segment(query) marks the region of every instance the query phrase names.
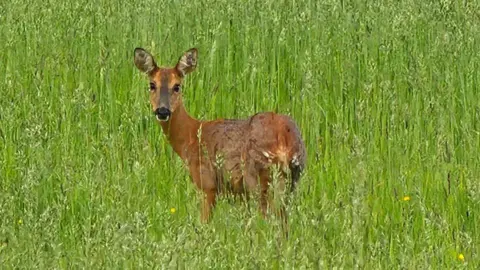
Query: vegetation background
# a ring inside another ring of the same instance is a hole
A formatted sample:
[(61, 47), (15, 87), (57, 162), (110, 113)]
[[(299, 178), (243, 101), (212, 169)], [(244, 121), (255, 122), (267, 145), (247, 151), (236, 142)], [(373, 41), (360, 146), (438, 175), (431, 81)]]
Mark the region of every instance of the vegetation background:
[[(298, 269), (338, 268), (397, 269), (480, 269), (480, 226), (480, 103), (479, 99), (480, 29), (480, 1), (433, 1), (338, 1), (228, 0), (180, 1), (147, 0), (137, 1), (101, 0), (97, 1), (7, 0), (0, 2), (0, 268), (63, 268)], [(153, 53), (161, 65), (174, 65), (181, 54), (190, 47), (199, 48), (199, 67), (187, 80), (184, 88), (185, 104), (191, 115), (201, 119), (244, 118), (258, 111), (272, 110), (293, 116), (301, 128), (308, 150), (308, 166), (290, 210), (291, 238), (282, 240), (276, 220), (261, 220), (253, 201), (250, 207), (220, 201), (212, 223), (201, 227), (195, 189), (188, 179), (187, 171), (168, 145), (150, 110), (148, 99), (148, 82), (133, 66), (133, 48), (142, 46)]]

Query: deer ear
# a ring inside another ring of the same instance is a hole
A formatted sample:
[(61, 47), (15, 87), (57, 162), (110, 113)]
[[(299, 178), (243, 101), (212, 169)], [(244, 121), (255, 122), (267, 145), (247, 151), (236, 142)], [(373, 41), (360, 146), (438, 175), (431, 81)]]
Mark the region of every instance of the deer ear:
[(137, 68), (142, 72), (149, 74), (154, 70), (157, 66), (154, 59), (152, 55), (145, 50), (141, 48), (135, 48), (134, 53), (134, 62)]
[(185, 52), (183, 56), (181, 57), (180, 58), (176, 66), (177, 71), (183, 76), (195, 70), (197, 63), (197, 58), (198, 52), (196, 48), (192, 48)]

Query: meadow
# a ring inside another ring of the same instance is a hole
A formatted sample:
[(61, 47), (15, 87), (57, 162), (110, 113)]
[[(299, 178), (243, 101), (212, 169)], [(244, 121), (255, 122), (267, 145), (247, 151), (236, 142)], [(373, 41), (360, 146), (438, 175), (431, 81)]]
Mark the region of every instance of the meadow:
[[(199, 1), (133, 1), (101, 0), (97, 1), (9, 0), (0, 1), (0, 269), (113, 269), (480, 269), (480, 71), (480, 1), (354, 1), (213, 0)], [(308, 152), (307, 167), (289, 208), (290, 238), (283, 239), (276, 219), (262, 220), (254, 201), (248, 206), (220, 199), (210, 225), (200, 224), (197, 194), (184, 165), (169, 146), (152, 113), (148, 99), (148, 81), (133, 65), (133, 49), (140, 46), (150, 51), (162, 66), (174, 65), (182, 53), (193, 46), (199, 49), (198, 69), (188, 77), (183, 88), (186, 110), (198, 119), (245, 118), (259, 111), (274, 111), (291, 115), (300, 127)]]

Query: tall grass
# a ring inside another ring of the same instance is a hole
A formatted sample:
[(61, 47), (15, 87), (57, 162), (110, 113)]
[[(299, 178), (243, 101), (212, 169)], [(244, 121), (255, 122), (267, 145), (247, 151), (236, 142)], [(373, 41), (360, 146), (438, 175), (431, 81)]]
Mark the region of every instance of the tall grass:
[[(480, 5), (474, 1), (221, 1), (59, 1), (7, 0), (0, 3), (0, 264), (1, 268), (183, 268), (187, 269), (326, 268), (409, 268), (413, 269), (480, 268), (480, 216), (480, 106), (479, 91)], [(142, 46), (153, 53), (161, 65), (173, 65), (184, 51), (193, 46), (199, 48), (199, 67), (187, 80), (183, 92), (189, 114), (201, 119), (244, 118), (258, 111), (271, 110), (291, 115), (300, 126), (308, 151), (308, 165), (290, 210), (291, 238), (282, 240), (276, 220), (262, 220), (255, 209), (220, 201), (211, 224), (200, 226), (196, 192), (182, 163), (168, 145), (150, 110), (146, 80), (133, 66), (133, 48)]]

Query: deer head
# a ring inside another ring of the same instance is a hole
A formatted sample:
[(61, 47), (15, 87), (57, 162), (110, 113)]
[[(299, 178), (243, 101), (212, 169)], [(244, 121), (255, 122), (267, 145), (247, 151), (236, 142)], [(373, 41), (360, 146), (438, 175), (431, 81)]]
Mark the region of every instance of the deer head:
[(183, 54), (178, 61), (175, 67), (171, 68), (164, 68), (158, 67), (152, 55), (142, 48), (136, 48), (134, 51), (134, 62), (137, 68), (142, 72), (148, 75), (150, 82), (149, 88), (150, 94), (150, 102), (154, 113), (158, 121), (168, 121), (173, 112), (178, 108), (182, 101), (181, 90), (184, 77), (195, 69), (197, 64), (197, 49), (195, 48), (190, 49)]

